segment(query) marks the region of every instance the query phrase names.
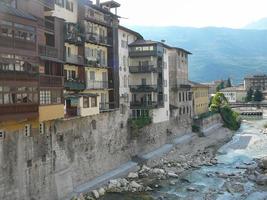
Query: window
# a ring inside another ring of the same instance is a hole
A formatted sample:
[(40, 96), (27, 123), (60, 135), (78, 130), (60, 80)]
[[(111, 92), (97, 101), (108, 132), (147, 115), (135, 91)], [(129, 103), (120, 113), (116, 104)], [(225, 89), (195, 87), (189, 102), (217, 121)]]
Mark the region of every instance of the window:
[(121, 40), (121, 47), (123, 48), (127, 48), (127, 41), (123, 40)]
[(64, 0), (56, 0), (55, 3), (56, 4), (61, 7), (64, 7)]
[(97, 97), (92, 97), (91, 100), (91, 107), (97, 107)]
[(124, 81), (123, 79), (124, 85), (125, 89), (127, 86), (128, 80), (127, 82), (127, 77), (128, 76), (124, 75)]
[(126, 67), (127, 65), (127, 57), (125, 56), (123, 56), (123, 66)]
[(66, 0), (66, 9), (72, 12), (73, 12), (73, 2), (71, 2), (68, 0)]
[(167, 87), (167, 80), (164, 80), (164, 87)]
[(26, 124), (24, 128), (24, 135), (28, 137), (32, 136), (31, 135), (31, 125), (30, 124)]
[(5, 132), (2, 130), (0, 130), (0, 140), (6, 139), (5, 138)]
[(89, 108), (90, 107), (89, 102), (89, 97), (83, 97), (83, 108)]
[(167, 94), (164, 94), (164, 101), (167, 102), (168, 101), (168, 97)]
[(60, 90), (52, 90), (51, 93), (52, 94), (51, 97), (51, 103), (54, 104), (60, 104), (62, 101), (61, 97), (62, 91)]
[(43, 90), (41, 91), (40, 92), (40, 104), (42, 105), (47, 104), (51, 104), (51, 91)]
[(179, 91), (179, 102), (181, 102), (181, 93)]
[(45, 133), (45, 126), (43, 122), (39, 124), (39, 132), (41, 135)]
[(142, 79), (141, 82), (142, 85), (146, 85), (146, 79)]
[(94, 71), (90, 71), (90, 80), (95, 80), (95, 72)]
[(97, 129), (96, 128), (96, 120), (92, 120), (91, 125), (93, 130)]
[(27, 167), (32, 167), (32, 160), (28, 160), (27, 163)]

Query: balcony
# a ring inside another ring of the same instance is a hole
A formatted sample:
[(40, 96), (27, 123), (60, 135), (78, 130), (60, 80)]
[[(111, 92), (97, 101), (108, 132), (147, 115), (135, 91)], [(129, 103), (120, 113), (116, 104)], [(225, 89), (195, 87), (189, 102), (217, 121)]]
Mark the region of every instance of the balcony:
[(153, 65), (146, 65), (144, 66), (129, 66), (129, 72), (132, 73), (147, 73), (156, 72), (154, 73), (158, 72), (158, 68), (157, 68)]
[(38, 73), (23, 72), (17, 71), (4, 71), (0, 70), (0, 80), (4, 80), (21, 81), (31, 81), (35, 82), (36, 81), (37, 83), (39, 75)]
[(50, 9), (53, 10), (55, 9), (55, 0), (38, 0), (41, 4)]
[(142, 101), (144, 102), (138, 101), (132, 101), (134, 102), (130, 102), (130, 108), (133, 109), (153, 109), (158, 107), (158, 102), (154, 101)]
[(106, 103), (100, 102), (99, 105), (100, 112), (109, 112), (114, 110), (115, 108), (115, 103), (113, 102), (104, 102)]
[(82, 56), (76, 55), (69, 55), (67, 56), (66, 57), (66, 63), (75, 64), (80, 65), (84, 65), (84, 58)]
[(64, 88), (68, 90), (76, 91), (80, 91), (85, 90), (86, 86), (85, 87), (85, 83), (77, 81), (78, 80), (65, 80), (64, 83)]
[(94, 33), (86, 33), (85, 36), (85, 41), (88, 42), (94, 43), (99, 45), (112, 46), (112, 38), (106, 36), (102, 36)]
[(108, 17), (98, 16), (92, 16), (90, 12), (86, 12), (85, 15), (85, 19), (94, 23), (101, 24), (99, 25), (111, 27), (112, 25), (111, 21), (107, 18), (111, 18), (107, 16)]
[(133, 92), (157, 92), (158, 86), (156, 85), (130, 85), (129, 88), (130, 86), (130, 91)]
[(78, 33), (67, 32), (65, 36), (65, 42), (67, 42), (71, 44), (78, 45), (83, 45), (83, 40), (84, 42), (82, 35)]
[(106, 89), (110, 88), (108, 86), (108, 81), (97, 81), (89, 80), (87, 83), (87, 89), (91, 89), (95, 90), (100, 89)]
[(58, 49), (54, 47), (42, 45), (39, 45), (39, 56), (47, 60), (58, 61), (59, 61)]
[(52, 88), (54, 87), (59, 88), (63, 88), (64, 84), (63, 85), (64, 81), (64, 78), (60, 76), (47, 75), (41, 74), (40, 77), (39, 82), (40, 80), (40, 87), (45, 87)]
[(11, 104), (9, 105), (1, 105), (0, 108), (0, 121), (9, 120), (17, 120), (29, 118), (38, 117), (38, 104)]
[(102, 61), (95, 59), (97, 60), (89, 60), (87, 57), (85, 60), (85, 65), (89, 67), (100, 68), (107, 68), (108, 67), (106, 63), (107, 62), (100, 62)]
[(129, 57), (147, 57), (154, 56), (152, 57), (160, 56), (160, 52), (159, 54), (158, 52), (154, 50), (155, 51), (136, 51), (130, 50), (129, 53)]

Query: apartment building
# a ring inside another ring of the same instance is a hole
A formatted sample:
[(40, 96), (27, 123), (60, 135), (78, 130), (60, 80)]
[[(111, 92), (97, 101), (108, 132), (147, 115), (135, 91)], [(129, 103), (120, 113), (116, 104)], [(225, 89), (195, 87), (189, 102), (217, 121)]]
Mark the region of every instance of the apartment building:
[(129, 71), (130, 75), (129, 82), (129, 86), (131, 94), (130, 101), (130, 107), (132, 111), (131, 115), (134, 119), (142, 116), (148, 116), (152, 117), (153, 123), (163, 122), (169, 120), (169, 83), (168, 60), (168, 47), (162, 43), (148, 40), (139, 39), (129, 45)]
[(219, 91), (224, 94), (224, 95), (230, 104), (231, 103), (236, 103), (245, 102), (246, 100), (247, 91), (245, 90), (244, 85), (239, 85), (241, 86), (237, 86), (225, 88)]
[(0, 74), (0, 113), (1, 123), (11, 124), (17, 126), (19, 122), (27, 123), (33, 120), (38, 129), (38, 122), (44, 122), (64, 117), (63, 109), (64, 105), (62, 100), (63, 90), (63, 40), (61, 36), (63, 33), (63, 21), (55, 17), (46, 16), (46, 12), (54, 9), (54, 5), (53, 1), (43, 0), (33, 1), (35, 0), (22, 0), (18, 1), (12, 0), (6, 0), (1, 3), (0, 10), (1, 19), (0, 48), (1, 55)]
[(119, 73), (120, 81), (119, 79), (120, 85), (119, 89), (120, 97), (120, 110), (122, 114), (125, 114), (128, 110), (130, 103), (129, 99), (130, 99), (129, 79), (130, 75), (129, 70), (129, 49), (128, 45), (134, 42), (138, 39), (143, 39), (143, 38), (140, 34), (120, 25), (119, 27), (118, 34), (118, 38), (119, 45), (118, 43), (119, 55)]
[(252, 75), (254, 76), (249, 76), (245, 77), (244, 82), (245, 89), (248, 90), (250, 89), (255, 90), (265, 91), (267, 88), (267, 75)]
[(175, 118), (176, 118), (177, 121), (182, 122), (187, 122), (191, 120), (193, 114), (192, 101), (192, 89), (188, 79), (188, 55), (191, 55), (191, 53), (183, 49), (179, 48), (172, 48), (169, 52), (169, 68), (170, 90), (169, 89), (170, 96), (170, 102), (171, 116)]
[(194, 82), (190, 81), (190, 83), (192, 87), (192, 98), (193, 114), (194, 116), (198, 116), (200, 115), (208, 112), (209, 102), (209, 86)]

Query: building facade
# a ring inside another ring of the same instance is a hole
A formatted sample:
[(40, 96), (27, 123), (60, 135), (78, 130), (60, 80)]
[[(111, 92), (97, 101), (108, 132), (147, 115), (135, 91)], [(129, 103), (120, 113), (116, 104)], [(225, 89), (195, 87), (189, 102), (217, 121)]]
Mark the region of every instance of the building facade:
[(256, 90), (265, 91), (267, 88), (267, 75), (252, 75), (254, 76), (249, 76), (245, 77), (244, 82), (244, 86), (246, 90), (253, 89), (251, 90)]
[[(0, 41), (1, 61), (1, 75), (0, 79), (2, 91), (0, 96), (1, 124), (11, 124), (17, 127), (20, 124), (25, 127), (25, 131), (32, 129), (31, 125), (38, 128), (38, 122), (44, 123), (51, 120), (64, 117), (63, 90), (63, 64), (64, 60), (63, 55), (63, 40), (61, 36), (63, 33), (63, 22), (61, 19), (47, 15), (48, 12), (54, 9), (54, 3), (51, 1), (36, 1), (32, 0), (28, 1), (21, 0), (21, 1), (8, 0), (3, 2), (0, 7), (1, 23), (1, 37)], [(3, 125), (6, 129), (9, 126)], [(26, 123), (31, 122), (31, 124)]]
[(164, 44), (157, 42), (140, 39), (130, 44), (129, 45), (129, 71), (130, 75), (129, 82), (129, 86), (131, 94), (130, 101), (130, 107), (132, 111), (131, 116), (135, 118), (143, 116), (148, 116), (152, 117), (152, 121), (156, 123), (169, 120), (169, 83), (168, 60), (168, 49)]
[(183, 49), (176, 48), (172, 48), (169, 52), (169, 72), (170, 88), (169, 92), (170, 96), (170, 102), (171, 116), (177, 119), (180, 123), (187, 122), (191, 120), (193, 114), (192, 101), (192, 89), (188, 79), (188, 57), (191, 53)]
[(197, 83), (190, 81), (190, 83), (192, 87), (192, 93), (193, 91), (192, 100), (193, 110), (194, 116), (198, 116), (202, 114), (207, 113), (209, 109), (208, 110), (209, 102), (209, 87), (205, 85)]
[(230, 104), (231, 103), (241, 103), (246, 101), (246, 98), (247, 92), (242, 84), (241, 86), (231, 87), (225, 88), (220, 91), (220, 92), (224, 94), (224, 95)]

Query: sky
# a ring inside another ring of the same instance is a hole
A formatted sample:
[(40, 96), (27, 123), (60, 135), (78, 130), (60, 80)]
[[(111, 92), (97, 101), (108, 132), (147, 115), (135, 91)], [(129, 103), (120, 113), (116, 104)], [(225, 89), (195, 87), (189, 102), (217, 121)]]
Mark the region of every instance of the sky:
[[(121, 4), (121, 6), (118, 10), (118, 14), (122, 17), (121, 24), (127, 26), (139, 25), (152, 26), (180, 26), (201, 27), (214, 26), (218, 27), (241, 28), (250, 23), (265, 17), (267, 17), (267, 0), (114, 0)], [(107, 0), (100, 0), (105, 1)]]

